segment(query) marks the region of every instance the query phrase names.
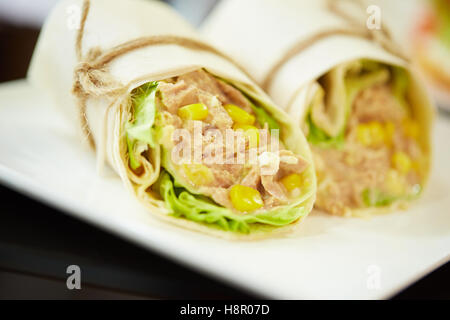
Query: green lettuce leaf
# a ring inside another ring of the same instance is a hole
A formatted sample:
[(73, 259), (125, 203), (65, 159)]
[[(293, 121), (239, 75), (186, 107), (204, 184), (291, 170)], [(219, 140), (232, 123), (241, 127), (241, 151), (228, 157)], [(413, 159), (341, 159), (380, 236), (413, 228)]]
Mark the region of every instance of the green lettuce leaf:
[(288, 206), (282, 207), (272, 211), (255, 214), (247, 214), (239, 215), (226, 208), (219, 206), (206, 197), (192, 194), (183, 188), (176, 188), (172, 178), (167, 172), (161, 174), (160, 180), (157, 185), (161, 195), (165, 202), (167, 207), (171, 209), (173, 215), (179, 217), (200, 223), (204, 223), (223, 230), (244, 233), (249, 233), (255, 224), (262, 224), (277, 227), (288, 225), (308, 213), (304, 208), (297, 208), (298, 205), (304, 201), (310, 196), (312, 191), (308, 192), (293, 204)]
[(409, 78), (407, 73), (403, 68), (394, 67), (392, 70), (393, 74), (392, 85), (392, 92), (394, 97), (403, 109), (409, 113), (409, 106), (407, 100), (406, 95), (408, 88), (409, 82)]
[(365, 205), (369, 207), (378, 207), (387, 206), (396, 201), (399, 200), (399, 196), (393, 196), (376, 189), (365, 189), (362, 193), (362, 198)]
[(364, 204), (369, 207), (379, 207), (388, 206), (395, 202), (403, 199), (409, 201), (413, 200), (418, 198), (422, 191), (422, 187), (417, 183), (410, 191), (410, 192), (405, 195), (395, 195), (389, 194), (378, 189), (366, 189), (362, 192), (361, 196)]
[(326, 148), (334, 148), (339, 149), (343, 147), (345, 142), (345, 136), (343, 130), (338, 136), (333, 137), (328, 136), (325, 132), (315, 125), (312, 120), (311, 115), (308, 115), (306, 120), (309, 127), (309, 133), (307, 138), (310, 143), (325, 149)]
[(256, 119), (258, 122), (262, 127), (267, 123), (270, 130), (277, 129), (275, 130), (280, 130), (280, 126), (276, 120), (266, 111), (263, 108), (255, 106), (254, 104), (251, 104), (252, 109), (256, 115)]
[(136, 147), (136, 143), (143, 143), (150, 146), (153, 149), (156, 145), (152, 128), (155, 121), (156, 108), (155, 104), (155, 100), (158, 83), (156, 82), (151, 82), (145, 84), (140, 87), (132, 94), (132, 98), (134, 114), (134, 118), (133, 122), (128, 122), (125, 128), (127, 140), (127, 145), (131, 168), (135, 170), (140, 167), (141, 163), (137, 160)]

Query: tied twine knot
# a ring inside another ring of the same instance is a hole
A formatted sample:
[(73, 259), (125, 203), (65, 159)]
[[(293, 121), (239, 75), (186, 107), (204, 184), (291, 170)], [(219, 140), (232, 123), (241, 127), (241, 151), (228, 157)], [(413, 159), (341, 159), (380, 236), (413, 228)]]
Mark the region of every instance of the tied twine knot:
[(86, 58), (75, 67), (74, 74), (74, 82), (73, 93), (79, 96), (93, 96), (97, 97), (106, 95), (109, 96), (115, 96), (122, 93), (124, 89), (122, 84), (115, 80), (106, 69), (106, 66), (99, 66), (98, 60), (101, 60), (102, 52), (98, 47), (90, 50)]
[(92, 148), (95, 149), (95, 142), (91, 133), (86, 113), (86, 102), (89, 96), (95, 97), (106, 96), (112, 98), (116, 97), (125, 91), (122, 84), (116, 81), (107, 70), (105, 66), (99, 66), (99, 60), (102, 55), (101, 49), (97, 47), (90, 50), (82, 62), (78, 63), (74, 70), (74, 83), (72, 91), (76, 98), (79, 110), (82, 132)]

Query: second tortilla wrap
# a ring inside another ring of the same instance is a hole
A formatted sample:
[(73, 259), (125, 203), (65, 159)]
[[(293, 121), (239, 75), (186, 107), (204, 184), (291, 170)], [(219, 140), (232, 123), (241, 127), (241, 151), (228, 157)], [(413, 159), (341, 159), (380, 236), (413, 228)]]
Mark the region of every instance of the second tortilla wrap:
[(429, 97), (401, 53), (391, 41), (385, 29), (368, 30), (366, 7), (361, 1), (345, 1), (251, 0), (247, 1), (227, 0), (217, 6), (202, 27), (203, 34), (211, 41), (247, 67), (250, 72), (276, 102), (286, 110), (304, 132), (312, 148), (318, 176), (318, 192), (315, 207), (335, 215), (365, 215), (389, 211), (395, 208), (406, 206), (421, 193), (429, 175), (431, 151), (430, 140), (433, 110)]

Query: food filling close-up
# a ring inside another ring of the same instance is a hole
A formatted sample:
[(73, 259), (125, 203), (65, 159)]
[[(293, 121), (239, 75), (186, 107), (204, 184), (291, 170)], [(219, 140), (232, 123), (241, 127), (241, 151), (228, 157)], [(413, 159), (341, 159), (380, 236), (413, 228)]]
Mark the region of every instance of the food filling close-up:
[(427, 170), (427, 158), (420, 140), (421, 131), (419, 122), (407, 94), (410, 81), (409, 75), (404, 69), (370, 61), (363, 60), (338, 66), (319, 79), (319, 87), (310, 108), (303, 128), (312, 147), (317, 172), (318, 184), (316, 208), (337, 215), (350, 215), (359, 209), (388, 207), (395, 204), (406, 203), (420, 195)]
[(282, 125), (259, 103), (226, 81), (216, 77), (202, 69), (168, 79), (143, 84), (132, 92), (127, 114), (131, 115), (125, 122), (124, 128), (127, 152), (128, 174), (138, 193), (147, 193), (149, 201), (163, 203), (170, 215), (224, 230), (245, 233), (262, 226), (278, 227), (287, 225), (298, 220), (309, 212), (300, 205), (312, 196), (314, 187), (311, 166), (303, 157), (286, 148), (281, 137)]

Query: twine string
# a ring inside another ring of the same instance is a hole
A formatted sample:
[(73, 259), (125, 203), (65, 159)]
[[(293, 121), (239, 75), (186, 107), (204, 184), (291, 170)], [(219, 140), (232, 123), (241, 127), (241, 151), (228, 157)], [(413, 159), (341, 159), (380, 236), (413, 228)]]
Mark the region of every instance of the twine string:
[(363, 0), (326, 0), (326, 9), (335, 15), (340, 17), (348, 23), (349, 28), (335, 28), (320, 31), (296, 43), (281, 56), (268, 72), (262, 82), (262, 87), (266, 92), (269, 89), (276, 75), (284, 65), (294, 57), (318, 42), (329, 37), (341, 35), (352, 36), (363, 38), (376, 42), (387, 51), (405, 61), (409, 60), (392, 38), (391, 34), (385, 24), (381, 24), (380, 28), (372, 30), (368, 28), (365, 24), (360, 22), (357, 18), (348, 14), (340, 5), (345, 1), (357, 6), (361, 10), (365, 13), (365, 6)]

